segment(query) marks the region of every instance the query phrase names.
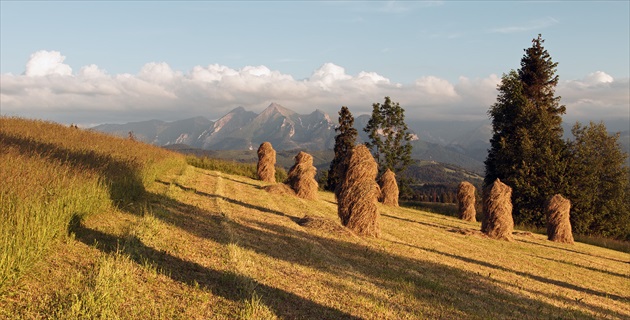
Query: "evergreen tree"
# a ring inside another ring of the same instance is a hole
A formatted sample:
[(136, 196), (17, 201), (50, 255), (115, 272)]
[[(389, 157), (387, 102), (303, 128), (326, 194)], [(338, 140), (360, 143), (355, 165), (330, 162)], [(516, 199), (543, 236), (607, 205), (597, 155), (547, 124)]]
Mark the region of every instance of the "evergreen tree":
[(580, 234), (592, 234), (615, 237), (630, 240), (630, 206), (628, 202), (630, 195), (630, 171), (626, 164), (627, 155), (622, 151), (618, 141), (619, 135), (609, 135), (603, 122), (598, 124), (592, 122), (587, 126), (582, 126), (579, 122), (571, 129), (575, 139), (570, 145), (572, 161), (569, 167), (570, 191), (567, 195), (572, 202), (571, 213), (571, 222), (574, 232)]
[(335, 155), (331, 163), (328, 173), (327, 181), (325, 190), (334, 191), (344, 178), (347, 168), (346, 160), (348, 159), (351, 151), (354, 147), (356, 143), (356, 138), (358, 134), (357, 130), (353, 127), (354, 123), (354, 119), (350, 111), (346, 106), (342, 106), (340, 111), (338, 112), (339, 116), (339, 126), (334, 130), (339, 133), (335, 137), (335, 144), (334, 149)]
[(552, 62), (550, 55), (542, 45), (543, 41), (540, 35), (532, 41), (532, 47), (525, 50), (525, 54), (521, 61), (521, 68), (503, 76), (497, 101), (488, 112), (492, 120), (493, 128), (493, 136), (491, 140), (491, 148), (485, 161), (486, 173), (484, 184), (488, 185), (498, 178), (513, 188), (513, 215), (516, 223), (544, 226), (543, 206), (546, 200), (557, 193), (566, 193), (567, 184), (565, 176), (568, 162), (568, 155), (566, 145), (562, 138), (561, 116), (567, 108), (559, 104), (560, 98), (554, 96), (559, 77), (555, 75), (557, 63)]
[(368, 134), (370, 141), (365, 143), (367, 147), (371, 150), (379, 166), (379, 172), (382, 173), (388, 169), (397, 174), (403, 171), (411, 162), (411, 157), (412, 147), (410, 143), (411, 137), (407, 125), (404, 120), (404, 110), (397, 102), (393, 103), (389, 97), (385, 97), (384, 104), (374, 103), (372, 115), (364, 131)]

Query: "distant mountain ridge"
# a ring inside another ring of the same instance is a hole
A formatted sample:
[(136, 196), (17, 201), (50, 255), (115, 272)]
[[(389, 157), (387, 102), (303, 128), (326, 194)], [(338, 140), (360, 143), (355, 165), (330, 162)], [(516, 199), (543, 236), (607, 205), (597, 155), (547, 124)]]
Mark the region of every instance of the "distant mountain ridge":
[[(241, 107), (235, 108), (214, 122), (203, 117), (198, 117), (170, 122), (155, 120), (122, 124), (102, 124), (91, 129), (123, 137), (127, 137), (131, 131), (135, 138), (141, 141), (161, 146), (178, 145), (182, 144), (193, 148), (205, 150), (256, 150), (261, 143), (267, 141), (271, 143), (276, 150), (291, 150), (298, 149), (314, 151), (332, 150), (334, 146), (335, 129), (337, 121), (324, 112), (318, 109), (307, 115), (299, 114), (276, 103), (272, 103), (259, 114)], [(412, 158), (423, 160), (450, 163), (477, 172), (483, 171), (483, 158), (478, 156), (479, 148), (485, 152), (483, 144), (483, 133), (474, 133), (472, 129), (451, 145), (443, 145), (432, 142), (424, 141), (414, 133), (413, 150)], [(367, 135), (363, 130), (371, 116), (361, 115), (355, 118), (355, 127), (359, 133), (358, 143), (368, 140)], [(464, 143), (475, 141), (472, 150)]]

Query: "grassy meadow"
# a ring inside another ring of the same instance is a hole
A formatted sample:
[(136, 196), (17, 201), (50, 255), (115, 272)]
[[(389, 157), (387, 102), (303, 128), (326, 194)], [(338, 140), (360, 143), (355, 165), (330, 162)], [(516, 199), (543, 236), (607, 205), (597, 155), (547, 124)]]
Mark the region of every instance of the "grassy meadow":
[(129, 140), (119, 139), (96, 133), (64, 126), (48, 122), (2, 117), (0, 121), (0, 167), (0, 220), (0, 249), (0, 291), (42, 256), (51, 243), (65, 236), (70, 221), (84, 218), (92, 214), (131, 207), (144, 197), (145, 187), (153, 182), (156, 177), (173, 168), (184, 169), (186, 164), (183, 157), (165, 150)]
[[(490, 240), (479, 233), (480, 224), (462, 221), (450, 216), (407, 208), (379, 207), (382, 236), (378, 239), (358, 237), (339, 225), (334, 194), (320, 191), (317, 200), (305, 200), (290, 196), (266, 193), (262, 182), (219, 166), (210, 170), (186, 165), (182, 157), (128, 140), (107, 140), (119, 146), (101, 146), (97, 140), (111, 138), (79, 130), (56, 127), (47, 134), (36, 136), (5, 124), (24, 120), (2, 119), (2, 221), (1, 241), (11, 241), (19, 234), (31, 234), (56, 220), (49, 233), (29, 240), (49, 239), (17, 274), (11, 265), (0, 292), (0, 318), (21, 319), (437, 319), (630, 319), (630, 254), (578, 242), (574, 245), (550, 242), (542, 235), (517, 230), (514, 242)], [(12, 261), (18, 254), (2, 242), (2, 261)], [(121, 198), (126, 187), (137, 188), (138, 192)], [(134, 172), (132, 182), (114, 174)], [(100, 165), (86, 164), (100, 156), (107, 158)], [(82, 143), (70, 144), (66, 142), (72, 134)], [(50, 126), (32, 121), (21, 126)], [(90, 161), (72, 160), (82, 154)], [(28, 174), (30, 178), (13, 177), (17, 173)], [(305, 216), (318, 223), (305, 223)]]

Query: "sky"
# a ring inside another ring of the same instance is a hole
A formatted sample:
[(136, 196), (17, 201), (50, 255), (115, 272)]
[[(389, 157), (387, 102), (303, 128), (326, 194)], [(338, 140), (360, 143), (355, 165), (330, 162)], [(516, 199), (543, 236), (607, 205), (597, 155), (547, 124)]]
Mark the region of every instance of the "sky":
[(407, 118), (419, 120), (488, 120), (487, 110), (496, 100), (496, 87), (503, 74), (519, 67), (524, 50), (539, 33), (557, 68), (560, 81), (556, 90), (567, 110), (564, 121), (615, 120), (630, 124), (630, 1), (528, 1), (524, 2), (474, 1), (235, 1), (148, 1), (22, 2), (1, 0), (0, 5), (0, 111), (1, 115), (34, 118), (89, 126), (104, 123), (121, 123), (154, 119), (170, 121), (199, 116), (214, 120), (239, 106), (259, 113), (273, 101), (304, 115), (320, 108), (334, 117), (342, 105), (348, 106), (355, 116), (370, 113), (373, 104), (389, 96), (403, 107)]

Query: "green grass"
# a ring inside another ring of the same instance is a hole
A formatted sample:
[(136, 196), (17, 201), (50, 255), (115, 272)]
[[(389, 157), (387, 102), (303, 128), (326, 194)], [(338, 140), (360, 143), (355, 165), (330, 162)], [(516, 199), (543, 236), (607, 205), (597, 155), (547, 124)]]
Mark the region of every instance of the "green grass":
[(145, 187), (154, 181), (157, 176), (176, 167), (183, 169), (185, 165), (183, 157), (167, 151), (136, 142), (71, 128), (49, 122), (1, 117), (0, 122), (0, 162), (2, 166), (0, 173), (0, 218), (3, 222), (0, 226), (0, 292), (7, 283), (16, 279), (43, 255), (54, 240), (66, 235), (71, 219), (81, 219), (93, 213), (104, 212), (116, 207), (129, 210), (144, 197)]
[[(225, 173), (243, 176), (253, 179), (258, 179), (256, 163), (247, 163), (208, 157), (199, 157), (192, 155), (188, 155), (186, 158), (187, 163), (193, 166), (204, 169), (220, 171)], [(287, 176), (287, 172), (283, 168), (276, 166), (275, 176), (277, 181), (281, 182), (286, 180)]]

